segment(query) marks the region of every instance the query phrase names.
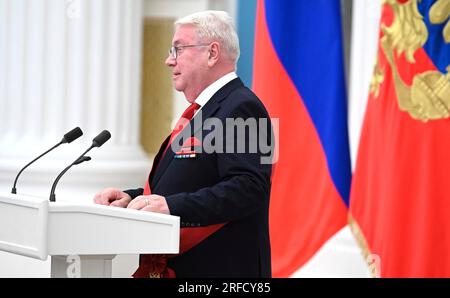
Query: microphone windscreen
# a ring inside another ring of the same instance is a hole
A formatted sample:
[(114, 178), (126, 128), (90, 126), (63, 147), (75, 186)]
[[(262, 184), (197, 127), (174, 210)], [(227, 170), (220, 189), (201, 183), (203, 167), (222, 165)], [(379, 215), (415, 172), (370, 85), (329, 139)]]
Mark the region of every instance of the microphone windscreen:
[(103, 130), (102, 132), (93, 139), (93, 145), (94, 147), (98, 147), (102, 146), (105, 142), (109, 140), (111, 136), (110, 132), (106, 130)]
[(63, 143), (70, 143), (83, 135), (83, 134), (82, 130), (78, 127), (76, 127), (64, 135), (63, 139)]

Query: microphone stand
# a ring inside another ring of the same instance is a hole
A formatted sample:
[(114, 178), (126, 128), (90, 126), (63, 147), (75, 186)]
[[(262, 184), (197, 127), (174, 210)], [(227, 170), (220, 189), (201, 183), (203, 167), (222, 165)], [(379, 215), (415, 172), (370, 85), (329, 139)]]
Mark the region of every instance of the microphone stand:
[(29, 166), (43, 156), (62, 144), (66, 143), (70, 143), (78, 138), (83, 135), (83, 134), (82, 130), (78, 127), (76, 127), (64, 135), (61, 141), (45, 152), (40, 155), (36, 158), (30, 162), (24, 167), (22, 168), (15, 178), (13, 186), (11, 191), (12, 195), (17, 193), (16, 185), (19, 177), (22, 172)]
[(72, 163), (63, 170), (57, 177), (54, 182), (52, 186), (50, 195), (49, 199), (51, 202), (55, 202), (56, 201), (56, 197), (55, 192), (56, 186), (58, 182), (61, 178), (72, 166), (77, 165), (85, 161), (89, 161), (91, 158), (84, 155), (86, 154), (93, 148), (97, 146), (92, 145), (81, 155)]
[(62, 141), (52, 147), (27, 164), (27, 165), (22, 168), (15, 178), (13, 186), (11, 192), (12, 194), (16, 194), (17, 193), (16, 186), (18, 179), (21, 173), (30, 165), (43, 156), (65, 142)]
[(110, 132), (106, 130), (104, 130), (92, 140), (92, 145), (81, 155), (71, 164), (62, 171), (57, 177), (54, 182), (52, 186), (50, 195), (49, 200), (54, 203), (56, 199), (55, 194), (55, 189), (58, 182), (63, 175), (74, 165), (80, 164), (81, 163), (85, 161), (89, 161), (91, 158), (84, 155), (88, 152), (95, 147), (100, 147), (107, 141), (108, 141), (111, 136)]

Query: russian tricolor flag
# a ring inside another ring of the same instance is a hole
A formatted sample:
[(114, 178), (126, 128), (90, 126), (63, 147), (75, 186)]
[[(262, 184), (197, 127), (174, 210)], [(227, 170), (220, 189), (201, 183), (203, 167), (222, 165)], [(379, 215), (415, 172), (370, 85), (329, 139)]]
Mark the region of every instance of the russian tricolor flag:
[(270, 209), (270, 233), (272, 249), (272, 268), (274, 277), (288, 277), (309, 260), (330, 237), (347, 224), (347, 210), (351, 177), (351, 172), (347, 125), (347, 110), (343, 60), (340, 6), (340, 0), (288, 1), (258, 1), (256, 21), (253, 89), (264, 103), (271, 117), (279, 119), (278, 149), (278, 162), (274, 165)]

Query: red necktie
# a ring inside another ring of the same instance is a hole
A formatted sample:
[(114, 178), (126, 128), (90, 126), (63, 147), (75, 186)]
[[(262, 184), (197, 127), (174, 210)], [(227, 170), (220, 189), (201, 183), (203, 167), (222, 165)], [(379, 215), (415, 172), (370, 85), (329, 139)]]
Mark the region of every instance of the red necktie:
[(173, 141), (178, 135), (187, 125), (193, 117), (195, 113), (200, 107), (200, 105), (194, 102), (185, 110), (180, 118), (177, 122), (171, 134), (170, 140), (169, 141), (162, 156), (162, 158), (165, 154), (167, 150), (171, 145)]
[[(176, 137), (187, 125), (193, 117), (195, 113), (201, 107), (198, 103), (193, 102), (183, 113), (179, 120), (177, 122), (172, 132), (169, 140), (164, 150), (164, 151), (159, 160), (160, 161), (162, 160), (166, 153), (167, 149), (171, 146), (172, 142)], [(148, 179), (147, 180), (144, 190), (144, 195), (147, 195), (151, 194), (151, 191)], [(154, 164), (155, 169), (155, 171), (158, 164)]]

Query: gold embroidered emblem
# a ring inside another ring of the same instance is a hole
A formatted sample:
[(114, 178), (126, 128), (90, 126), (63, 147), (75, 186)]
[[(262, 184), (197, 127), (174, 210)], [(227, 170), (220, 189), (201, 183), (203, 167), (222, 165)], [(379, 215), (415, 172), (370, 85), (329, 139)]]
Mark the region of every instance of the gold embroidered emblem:
[[(437, 1), (430, 9), (429, 15), (430, 17), (430, 22), (433, 24), (440, 24), (444, 22), (449, 18), (450, 14), (450, 1), (446, 0), (437, 0)], [(447, 23), (444, 28), (443, 31), (443, 36), (446, 43), (450, 43), (450, 21), (447, 21)]]
[[(400, 3), (396, 0), (385, 0), (384, 2), (392, 7), (394, 16), (394, 20), (391, 26), (388, 27), (382, 23), (381, 29), (384, 35), (381, 39), (380, 43), (387, 60), (391, 67), (395, 86), (395, 90), (397, 97), (400, 110), (408, 113), (414, 119), (425, 121), (442, 119), (450, 117), (450, 64), (446, 69), (447, 73), (444, 74), (439, 71), (428, 71), (418, 74), (413, 78), (412, 85), (406, 84), (400, 76), (398, 70), (394, 57), (394, 53), (398, 56), (404, 54), (408, 63), (414, 64), (416, 62), (414, 58), (415, 52), (425, 44), (428, 38), (428, 30), (421, 14), (418, 9), (417, 0), (410, 0), (404, 3)], [(440, 24), (446, 21), (450, 15), (450, 0), (437, 0), (432, 6), (429, 13), (431, 23), (436, 24)], [(384, 79), (384, 75), (380, 70), (379, 64), (377, 63), (371, 85), (371, 91), (377, 98), (378, 94), (378, 87)], [(450, 23), (447, 21), (442, 34), (446, 43), (450, 43)]]
[(372, 93), (373, 94), (375, 98), (377, 98), (379, 94), (380, 85), (383, 83), (385, 74), (384, 71), (384, 69), (381, 69), (378, 63), (378, 59), (377, 62), (376, 61), (374, 71), (370, 84), (370, 93)]

